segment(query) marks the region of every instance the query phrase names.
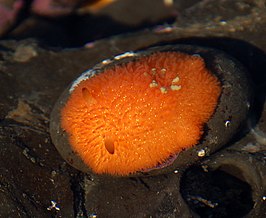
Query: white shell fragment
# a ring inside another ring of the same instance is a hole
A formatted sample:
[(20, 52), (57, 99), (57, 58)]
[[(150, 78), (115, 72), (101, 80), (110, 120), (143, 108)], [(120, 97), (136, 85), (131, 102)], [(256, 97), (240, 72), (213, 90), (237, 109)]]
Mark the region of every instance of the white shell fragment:
[(125, 53), (118, 55), (113, 58), (116, 60), (118, 60), (129, 57), (133, 57), (137, 55), (136, 53), (132, 52), (125, 52)]
[(197, 154), (199, 158), (200, 157), (204, 157), (206, 155), (206, 151), (204, 149), (200, 149), (202, 150), (199, 150)]

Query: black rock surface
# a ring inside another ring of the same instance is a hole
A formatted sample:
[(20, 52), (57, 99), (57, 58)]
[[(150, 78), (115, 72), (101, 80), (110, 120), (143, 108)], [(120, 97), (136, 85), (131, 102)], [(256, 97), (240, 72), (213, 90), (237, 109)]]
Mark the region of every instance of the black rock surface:
[[(155, 177), (133, 180), (129, 178), (120, 180), (109, 178), (95, 178), (91, 175), (86, 175), (74, 169), (63, 160), (52, 143), (49, 133), (49, 117), (54, 104), (68, 84), (85, 70), (92, 67), (103, 59), (132, 50), (142, 50), (152, 46), (173, 43), (178, 43), (211, 47), (222, 50), (232, 56), (244, 65), (251, 74), (250, 80), (254, 83), (254, 106), (250, 115), (246, 131), (236, 137), (233, 142), (228, 143), (226, 150), (217, 151), (206, 164), (210, 170), (215, 170), (224, 163), (220, 157), (224, 155), (227, 162), (232, 158), (237, 157), (229, 163), (237, 167), (221, 167), (224, 171), (254, 187), (251, 191), (253, 205), (246, 213), (246, 217), (265, 217), (265, 179), (265, 131), (265, 93), (266, 44), (265, 40), (266, 22), (265, 4), (264, 0), (252, 1), (183, 1), (188, 3), (178, 7), (178, 13), (175, 24), (156, 26), (134, 32), (97, 40), (80, 49), (66, 49), (78, 43), (78, 38), (72, 31), (71, 40), (59, 41), (63, 38), (51, 30), (57, 29), (63, 37), (68, 37), (64, 28), (56, 28), (59, 24), (47, 19), (44, 26), (40, 25), (38, 29), (31, 29), (32, 33), (28, 32), (26, 27), (30, 27), (29, 23), (21, 23), (20, 28), (0, 42), (0, 217), (73, 217), (106, 217), (114, 215), (122, 217), (147, 217), (151, 216), (160, 217), (204, 217), (204, 214), (187, 205), (186, 192), (181, 199), (179, 182), (184, 173), (177, 171), (172, 173)], [(87, 26), (80, 28), (77, 35), (82, 36)], [(207, 195), (202, 195), (197, 201), (206, 202)], [(147, 10), (152, 10), (155, 4), (153, 0)], [(31, 35), (42, 42), (41, 47), (36, 39), (28, 39)], [(61, 49), (50, 48), (50, 46), (61, 45)], [(8, 40), (15, 37), (24, 40), (20, 41)], [(39, 31), (40, 26), (45, 31), (43, 35)], [(249, 179), (252, 175), (256, 176), (254, 181)], [(98, 23), (92, 21), (91, 28)], [(247, 203), (238, 201), (237, 205)], [(239, 177), (239, 170), (244, 176)], [(96, 39), (88, 37), (88, 41)], [(210, 215), (214, 214), (210, 208)], [(223, 217), (230, 217), (229, 213)], [(207, 161), (207, 156), (202, 162)], [(45, 38), (49, 34), (49, 40)]]

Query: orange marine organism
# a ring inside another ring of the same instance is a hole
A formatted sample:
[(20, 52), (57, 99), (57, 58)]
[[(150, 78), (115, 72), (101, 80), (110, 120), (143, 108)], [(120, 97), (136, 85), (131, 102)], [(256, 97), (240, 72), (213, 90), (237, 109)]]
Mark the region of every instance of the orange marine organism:
[(206, 68), (204, 60), (200, 57), (177, 52), (156, 52), (139, 58), (133, 61), (108, 68), (96, 75), (79, 83), (72, 92), (61, 111), (61, 128), (67, 132), (69, 142), (72, 148), (93, 171), (99, 174), (126, 175), (147, 169), (153, 168), (163, 163), (172, 156), (197, 144), (202, 137), (204, 124), (209, 120), (216, 108), (221, 91), (220, 81)]

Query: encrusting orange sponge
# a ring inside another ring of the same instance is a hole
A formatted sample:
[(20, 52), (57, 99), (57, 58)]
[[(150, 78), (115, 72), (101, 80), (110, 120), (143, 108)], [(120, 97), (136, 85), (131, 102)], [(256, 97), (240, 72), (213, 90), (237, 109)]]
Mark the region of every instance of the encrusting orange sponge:
[(93, 171), (100, 174), (105, 173), (115, 175), (128, 175), (135, 172), (156, 167), (181, 151), (197, 144), (203, 133), (203, 126), (210, 118), (215, 110), (221, 90), (219, 81), (205, 66), (204, 60), (200, 57), (177, 52), (157, 52), (130, 62), (121, 64), (104, 70), (103, 72), (81, 82), (73, 90), (61, 112), (61, 127), (67, 132), (72, 148)]

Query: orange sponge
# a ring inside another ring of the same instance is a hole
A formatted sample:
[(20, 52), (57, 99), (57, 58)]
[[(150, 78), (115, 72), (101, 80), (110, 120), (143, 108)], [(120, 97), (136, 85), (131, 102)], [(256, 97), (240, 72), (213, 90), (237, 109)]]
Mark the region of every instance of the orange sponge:
[(215, 109), (222, 88), (217, 78), (206, 69), (204, 60), (200, 57), (177, 52), (158, 52), (140, 58), (134, 61), (118, 65), (79, 83), (73, 91), (61, 112), (61, 126), (67, 132), (71, 146), (80, 156), (84, 162), (96, 173), (106, 173), (116, 175), (128, 175), (135, 172), (155, 167), (181, 151), (197, 144), (203, 133), (203, 125), (209, 120)]

